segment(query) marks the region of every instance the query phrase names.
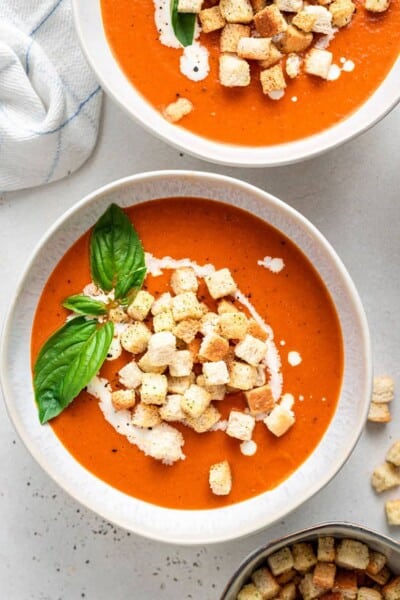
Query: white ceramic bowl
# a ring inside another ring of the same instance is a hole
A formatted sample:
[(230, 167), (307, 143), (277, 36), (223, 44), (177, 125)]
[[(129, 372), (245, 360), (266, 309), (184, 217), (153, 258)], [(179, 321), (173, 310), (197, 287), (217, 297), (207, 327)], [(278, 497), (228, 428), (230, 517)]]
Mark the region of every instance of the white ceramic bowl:
[(363, 106), (343, 121), (319, 134), (293, 142), (283, 144), (259, 147), (240, 146), (215, 142), (168, 123), (136, 90), (123, 73), (109, 47), (103, 27), (99, 0), (73, 0), (76, 26), (84, 52), (104, 89), (126, 112), (154, 134), (174, 146), (200, 158), (217, 163), (244, 167), (275, 166), (293, 163), (322, 153), (341, 144), (366, 130), (386, 115), (400, 101), (400, 57), (397, 61), (381, 85)]
[(242, 586), (254, 571), (265, 562), (267, 557), (285, 546), (301, 542), (310, 542), (321, 536), (333, 536), (339, 539), (346, 538), (357, 540), (366, 544), (372, 549), (383, 554), (387, 557), (387, 564), (395, 575), (400, 574), (400, 548), (398, 542), (381, 534), (358, 525), (347, 523), (332, 522), (318, 525), (289, 535), (277, 540), (272, 541), (251, 553), (241, 564), (237, 569), (228, 583), (222, 595), (220, 600), (236, 600), (237, 595)]
[[(342, 263), (326, 240), (302, 215), (269, 194), (245, 183), (222, 176), (195, 172), (166, 171), (137, 175), (112, 183), (89, 195), (63, 215), (54, 225), (40, 243), (27, 266), (8, 314), (0, 348), (2, 384), (9, 414), (16, 428), (29, 450), (46, 472), (77, 500), (110, 521), (150, 538), (183, 544), (218, 542), (246, 535), (272, 523), (297, 507), (323, 487), (337, 472), (349, 456), (365, 423), (369, 400), (371, 379), (370, 347), (367, 325), (358, 295)], [(111, 202), (126, 206), (148, 200), (175, 196), (201, 197), (233, 204), (257, 215), (288, 236), (312, 262), (328, 287), (339, 316), (344, 341), (345, 365), (340, 401), (334, 417), (324, 437), (308, 460), (278, 488), (241, 503), (215, 510), (176, 510), (161, 508), (125, 495), (92, 475), (75, 460), (58, 440), (50, 426), (40, 426), (32, 390), (30, 362), (30, 337), (35, 308), (44, 285), (55, 266), (66, 251), (96, 220)]]

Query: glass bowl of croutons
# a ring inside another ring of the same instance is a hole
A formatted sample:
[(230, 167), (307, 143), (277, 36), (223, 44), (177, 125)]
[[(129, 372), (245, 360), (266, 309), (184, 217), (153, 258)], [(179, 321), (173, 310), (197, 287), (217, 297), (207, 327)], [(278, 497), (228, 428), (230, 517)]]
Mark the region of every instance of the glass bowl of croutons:
[(209, 543), (238, 538), (270, 525), (302, 504), (331, 480), (349, 457), (365, 424), (370, 401), (371, 357), (367, 321), (356, 289), (338, 256), (316, 228), (294, 209), (269, 194), (246, 183), (220, 175), (187, 171), (161, 171), (134, 175), (96, 190), (62, 216), (40, 243), (27, 268), (8, 314), (1, 345), (1, 376), (8, 412), (27, 446), (46, 472), (75, 498), (105, 518), (146, 537), (183, 544)]
[(396, 7), (397, 0), (334, 0), (315, 3), (301, 0), (277, 0), (273, 3), (262, 0), (162, 0), (155, 2), (132, 1), (116, 8), (114, 0), (78, 2), (73, 2), (78, 34), (87, 57), (107, 93), (125, 109), (128, 114), (155, 135), (190, 154), (217, 163), (248, 167), (284, 165), (315, 156), (356, 136), (378, 121), (399, 102), (400, 52), (400, 14)]
[(398, 542), (379, 533), (358, 525), (345, 522), (331, 522), (314, 526), (273, 541), (251, 553), (238, 568), (230, 580), (221, 596), (220, 600), (261, 600), (265, 599), (294, 600), (313, 600), (318, 598), (322, 600), (400, 600), (400, 548)]

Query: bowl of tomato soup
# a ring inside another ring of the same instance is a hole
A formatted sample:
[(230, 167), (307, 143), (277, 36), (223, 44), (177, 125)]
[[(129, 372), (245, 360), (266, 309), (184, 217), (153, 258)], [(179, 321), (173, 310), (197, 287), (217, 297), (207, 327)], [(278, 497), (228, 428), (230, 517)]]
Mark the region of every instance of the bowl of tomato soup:
[[(193, 35), (179, 41), (171, 25), (170, 0), (142, 1), (123, 0), (116, 5), (112, 0), (74, 2), (76, 25), (84, 51), (104, 88), (129, 114), (151, 132), (179, 149), (213, 162), (241, 166), (270, 166), (287, 164), (317, 155), (358, 135), (382, 118), (399, 101), (400, 43), (397, 34), (400, 24), (399, 0), (379, 3), (384, 12), (373, 12), (375, 0), (343, 0), (350, 12), (342, 21), (335, 11), (339, 5), (327, 2), (317, 5), (303, 0), (275, 0), (284, 31), (276, 34), (257, 24), (257, 9), (267, 3), (242, 0), (251, 12), (249, 17), (233, 17), (233, 23), (214, 13), (205, 13), (212, 25), (199, 13)], [(301, 20), (314, 22), (314, 30), (308, 33), (300, 29)], [(205, 0), (201, 5), (203, 11), (215, 11), (219, 7)], [(239, 48), (237, 39), (240, 35), (243, 48)], [(208, 33), (208, 26), (218, 28)]]
[[(343, 264), (323, 236), (298, 212), (271, 195), (248, 184), (224, 176), (184, 171), (164, 171), (137, 175), (112, 183), (90, 194), (60, 218), (41, 241), (25, 271), (7, 319), (2, 341), (2, 382), (9, 415), (31, 453), (55, 481), (81, 503), (119, 525), (146, 537), (184, 544), (214, 542), (240, 537), (273, 523), (316, 493), (336, 474), (351, 452), (364, 426), (369, 402), (371, 371), (368, 329), (359, 297)], [(120, 280), (112, 277), (109, 286), (104, 278), (111, 267), (106, 254), (111, 246), (119, 249), (113, 264), (121, 264), (122, 238), (129, 234), (129, 257), (135, 248), (135, 262)], [(141, 275), (126, 286), (127, 277), (135, 270)], [(109, 243), (114, 230), (119, 223), (118, 235)]]

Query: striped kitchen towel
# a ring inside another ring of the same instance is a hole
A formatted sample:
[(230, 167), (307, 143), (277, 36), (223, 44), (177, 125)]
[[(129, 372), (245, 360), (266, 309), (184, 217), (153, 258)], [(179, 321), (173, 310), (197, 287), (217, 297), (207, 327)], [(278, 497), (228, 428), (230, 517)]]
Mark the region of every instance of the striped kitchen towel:
[(60, 179), (78, 168), (90, 155), (96, 142), (101, 104), (101, 91), (81, 51), (74, 28), (71, 0), (0, 0), (0, 191), (6, 191), (36, 186)]

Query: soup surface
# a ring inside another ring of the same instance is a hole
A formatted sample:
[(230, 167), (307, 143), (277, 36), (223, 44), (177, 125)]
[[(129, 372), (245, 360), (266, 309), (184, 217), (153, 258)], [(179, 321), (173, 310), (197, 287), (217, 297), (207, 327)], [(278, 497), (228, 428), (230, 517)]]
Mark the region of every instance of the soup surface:
[(341, 66), (344, 59), (351, 60), (355, 67), (352, 72), (342, 72), (340, 78), (334, 81), (327, 81), (302, 73), (297, 78), (287, 81), (286, 95), (278, 101), (271, 100), (262, 93), (256, 65), (252, 65), (252, 79), (249, 86), (242, 88), (223, 88), (218, 81), (219, 31), (200, 36), (200, 42), (210, 51), (210, 72), (207, 78), (199, 82), (190, 81), (180, 71), (179, 63), (182, 51), (164, 46), (160, 43), (154, 20), (154, 4), (152, 0), (101, 0), (104, 27), (111, 48), (123, 71), (139, 92), (157, 109), (161, 111), (179, 96), (189, 99), (194, 104), (194, 110), (180, 121), (179, 125), (197, 134), (222, 142), (250, 145), (268, 145), (294, 141), (323, 131), (351, 114), (376, 90), (398, 57), (400, 48), (400, 0), (393, 0), (388, 10), (381, 14), (368, 13), (359, 0), (355, 0), (357, 10), (350, 25), (340, 30), (329, 46), (334, 64)]
[[(174, 198), (148, 202), (131, 207), (127, 211), (139, 234), (146, 251), (158, 257), (190, 258), (200, 264), (212, 263), (218, 269), (228, 266), (242, 292), (247, 295), (262, 318), (273, 328), (282, 363), (283, 390), (295, 396), (294, 412), (297, 421), (281, 439), (271, 434), (262, 422), (257, 422), (253, 438), (257, 444), (257, 452), (252, 457), (241, 454), (239, 441), (220, 431), (198, 434), (183, 425), (176, 425), (185, 438), (184, 452), (187, 457), (169, 467), (147, 456), (106, 422), (96, 400), (84, 391), (60, 416), (50, 422), (54, 431), (66, 448), (84, 467), (115, 488), (146, 501), (171, 508), (204, 509), (239, 502), (273, 488), (289, 476), (314, 450), (327, 428), (336, 408), (342, 380), (343, 358), (341, 331), (335, 310), (326, 288), (311, 264), (294, 244), (278, 231), (250, 213), (218, 202), (189, 198)], [(64, 322), (68, 313), (60, 304), (69, 295), (80, 292), (90, 280), (89, 231), (72, 246), (55, 268), (46, 285), (37, 308), (32, 335), (32, 357), (34, 361), (43, 343)], [(229, 496), (213, 496), (208, 484), (208, 472), (211, 465), (227, 459), (232, 468), (233, 486)], [(100, 374), (111, 382), (113, 389), (118, 389), (118, 371), (129, 359), (127, 354), (105, 363)], [(225, 419), (232, 408), (244, 410), (246, 403), (243, 393), (237, 393), (216, 404)], [(158, 277), (147, 276), (145, 286), (155, 297), (169, 289), (169, 276), (167, 272)], [(266, 256), (283, 259), (284, 267), (278, 274), (257, 264)], [(289, 355), (292, 351), (299, 353), (302, 362), (294, 367)]]

